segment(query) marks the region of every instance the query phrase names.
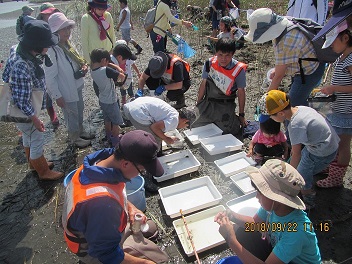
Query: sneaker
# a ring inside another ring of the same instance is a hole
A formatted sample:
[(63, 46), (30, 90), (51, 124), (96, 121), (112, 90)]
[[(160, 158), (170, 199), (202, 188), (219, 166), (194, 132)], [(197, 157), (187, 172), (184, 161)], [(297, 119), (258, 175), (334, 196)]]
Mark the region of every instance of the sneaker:
[(134, 54), (137, 55), (141, 54), (141, 53), (143, 49), (138, 45), (137, 48), (137, 52)]
[(95, 134), (92, 134), (88, 132), (84, 131), (80, 133), (80, 138), (87, 140), (90, 140), (95, 138)]
[(73, 143), (76, 147), (81, 148), (85, 148), (89, 146), (90, 144), (91, 146), (91, 142), (90, 140), (86, 140), (80, 137), (73, 142)]

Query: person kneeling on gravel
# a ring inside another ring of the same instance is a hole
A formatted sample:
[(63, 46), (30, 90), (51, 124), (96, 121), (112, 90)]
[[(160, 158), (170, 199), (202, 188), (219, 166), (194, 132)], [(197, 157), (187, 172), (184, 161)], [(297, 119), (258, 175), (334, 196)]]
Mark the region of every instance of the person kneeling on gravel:
[[(246, 73), (247, 65), (232, 58), (235, 52), (235, 40), (227, 38), (221, 38), (216, 43), (216, 55), (205, 62), (202, 74), (202, 81), (199, 88), (197, 102), (196, 106), (197, 118), (193, 126), (196, 127), (214, 123), (222, 129), (225, 134), (230, 133), (236, 136), (242, 137), (241, 126), (245, 127), (247, 123), (244, 116), (245, 101)], [(235, 114), (236, 105), (235, 100), (238, 96), (239, 110), (239, 117)]]
[[(104, 149), (88, 155), (84, 159), (83, 164), (75, 173), (66, 188), (62, 217), (62, 222), (64, 230), (64, 236), (69, 249), (79, 257), (81, 263), (89, 264), (98, 263), (137, 263), (142, 264), (163, 263), (168, 261), (168, 257), (150, 240), (156, 237), (158, 233), (155, 223), (147, 219), (143, 212), (126, 199), (126, 183), (145, 171), (160, 177), (165, 172), (157, 157), (158, 146), (152, 134), (139, 130), (135, 130), (124, 134), (115, 149), (111, 148)], [(148, 224), (149, 230), (135, 228), (135, 217), (137, 213), (141, 219), (141, 224)]]
[(137, 90), (136, 97), (143, 96), (143, 89), (145, 84), (151, 90), (155, 90), (155, 95), (158, 96), (167, 90), (167, 98), (171, 101), (177, 101), (172, 106), (177, 109), (179, 109), (186, 106), (184, 93), (189, 89), (191, 84), (190, 73), (190, 64), (174, 54), (169, 54), (159, 51), (151, 58), (147, 68), (139, 79), (138, 92)]

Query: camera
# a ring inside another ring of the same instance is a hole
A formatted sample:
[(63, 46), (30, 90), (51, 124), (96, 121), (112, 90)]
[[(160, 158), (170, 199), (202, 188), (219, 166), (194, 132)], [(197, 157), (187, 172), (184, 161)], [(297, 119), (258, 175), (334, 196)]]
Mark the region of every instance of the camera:
[(75, 72), (74, 73), (74, 77), (75, 79), (79, 79), (85, 76), (85, 72), (81, 69)]

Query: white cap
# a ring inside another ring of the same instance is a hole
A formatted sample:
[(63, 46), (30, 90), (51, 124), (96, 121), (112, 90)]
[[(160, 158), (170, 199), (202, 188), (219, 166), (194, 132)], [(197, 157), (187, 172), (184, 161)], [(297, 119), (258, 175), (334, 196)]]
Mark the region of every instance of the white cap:
[(322, 47), (324, 50), (324, 48), (328, 48), (334, 41), (338, 35), (340, 33), (348, 28), (348, 26), (346, 20), (345, 20), (337, 26), (333, 28), (330, 32), (326, 34), (326, 39)]

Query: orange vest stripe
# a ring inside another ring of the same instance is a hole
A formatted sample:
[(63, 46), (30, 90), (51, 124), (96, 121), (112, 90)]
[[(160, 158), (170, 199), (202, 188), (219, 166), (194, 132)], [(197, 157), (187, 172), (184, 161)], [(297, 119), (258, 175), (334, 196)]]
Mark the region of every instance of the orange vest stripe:
[(189, 71), (190, 73), (190, 67), (189, 63), (183, 60), (179, 57), (177, 55), (173, 54), (171, 58), (170, 64), (170, 68), (166, 70), (164, 74), (163, 73), (163, 77), (167, 79), (172, 80), (173, 69), (175, 62), (180, 61), (183, 63), (188, 73)]

